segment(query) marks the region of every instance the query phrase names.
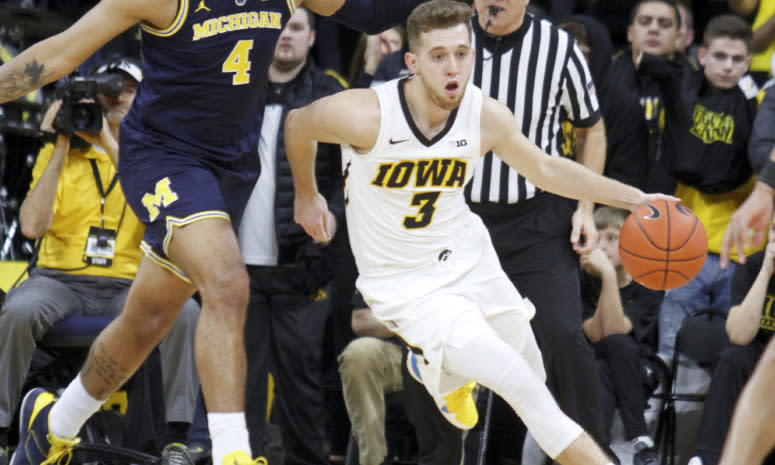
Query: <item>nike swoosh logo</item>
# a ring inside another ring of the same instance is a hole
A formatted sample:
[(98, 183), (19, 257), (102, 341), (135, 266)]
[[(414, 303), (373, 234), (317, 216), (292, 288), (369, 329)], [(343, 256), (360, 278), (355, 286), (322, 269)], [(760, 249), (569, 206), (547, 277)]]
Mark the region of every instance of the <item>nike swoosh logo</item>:
[(408, 139), (397, 140), (393, 140), (392, 137), (389, 141), (389, 142), (391, 145), (401, 143), (407, 141)]
[(650, 215), (646, 216), (644, 216), (644, 219), (655, 219), (660, 217), (661, 213), (657, 208), (650, 204), (645, 205), (647, 206), (647, 207), (650, 211)]

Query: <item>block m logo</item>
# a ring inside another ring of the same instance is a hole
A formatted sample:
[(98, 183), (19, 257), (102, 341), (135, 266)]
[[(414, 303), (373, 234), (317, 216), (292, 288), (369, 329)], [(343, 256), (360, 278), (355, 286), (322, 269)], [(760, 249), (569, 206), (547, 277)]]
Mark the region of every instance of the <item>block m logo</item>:
[(170, 181), (168, 177), (166, 177), (156, 183), (154, 194), (147, 193), (143, 195), (142, 202), (143, 206), (146, 208), (149, 214), (150, 221), (154, 221), (159, 214), (159, 207), (166, 207), (178, 200), (178, 196), (170, 187)]

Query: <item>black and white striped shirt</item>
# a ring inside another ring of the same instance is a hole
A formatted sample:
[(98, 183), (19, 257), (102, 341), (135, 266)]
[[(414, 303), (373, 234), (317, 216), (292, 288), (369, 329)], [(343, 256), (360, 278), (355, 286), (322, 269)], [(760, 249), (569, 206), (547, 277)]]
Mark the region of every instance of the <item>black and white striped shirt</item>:
[[(562, 154), (562, 120), (567, 118), (575, 127), (590, 127), (600, 119), (600, 111), (591, 76), (583, 54), (570, 36), (546, 20), (538, 20), (526, 13), (523, 24), (513, 33), (497, 38), (485, 36), (476, 16), (472, 21), (476, 54), (473, 81), (484, 93), (507, 105), (514, 113), (517, 122), (526, 136), (549, 155), (558, 156)], [(489, 151), (477, 167), (474, 176), (464, 192), (468, 202), (510, 204), (533, 197), (538, 189)]]

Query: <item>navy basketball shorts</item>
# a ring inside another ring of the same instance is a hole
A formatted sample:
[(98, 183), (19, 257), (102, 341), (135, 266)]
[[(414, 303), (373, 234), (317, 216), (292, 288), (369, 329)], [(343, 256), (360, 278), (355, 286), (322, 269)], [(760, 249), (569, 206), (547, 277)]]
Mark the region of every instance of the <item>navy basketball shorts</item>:
[[(130, 154), (121, 153), (120, 160), (119, 178), (127, 201), (139, 219), (146, 227), (141, 247), (148, 258), (171, 271), (185, 281), (190, 282), (183, 272), (169, 259), (168, 248), (176, 228), (205, 219), (222, 218), (231, 222), (236, 231), (245, 206), (255, 183), (255, 179), (251, 179), (190, 155), (176, 154), (149, 148), (140, 149), (136, 144)], [(202, 243), (202, 251), (207, 251), (207, 245)]]

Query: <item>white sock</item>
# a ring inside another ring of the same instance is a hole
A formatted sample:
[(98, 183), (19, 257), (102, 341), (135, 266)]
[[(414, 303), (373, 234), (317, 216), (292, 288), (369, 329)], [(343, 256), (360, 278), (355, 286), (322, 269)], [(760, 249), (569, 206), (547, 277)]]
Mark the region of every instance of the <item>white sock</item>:
[(252, 459), (252, 452), (250, 446), (248, 433), (245, 416), (244, 412), (231, 412), (227, 413), (207, 413), (210, 434), (212, 442), (212, 457), (214, 465), (221, 465), (224, 456), (229, 453), (239, 450), (244, 450)]
[(51, 432), (56, 436), (63, 439), (68, 439), (76, 437), (84, 423), (100, 408), (104, 401), (95, 399), (88, 393), (83, 385), (79, 374), (68, 386), (52, 408), (49, 417), (49, 427)]

